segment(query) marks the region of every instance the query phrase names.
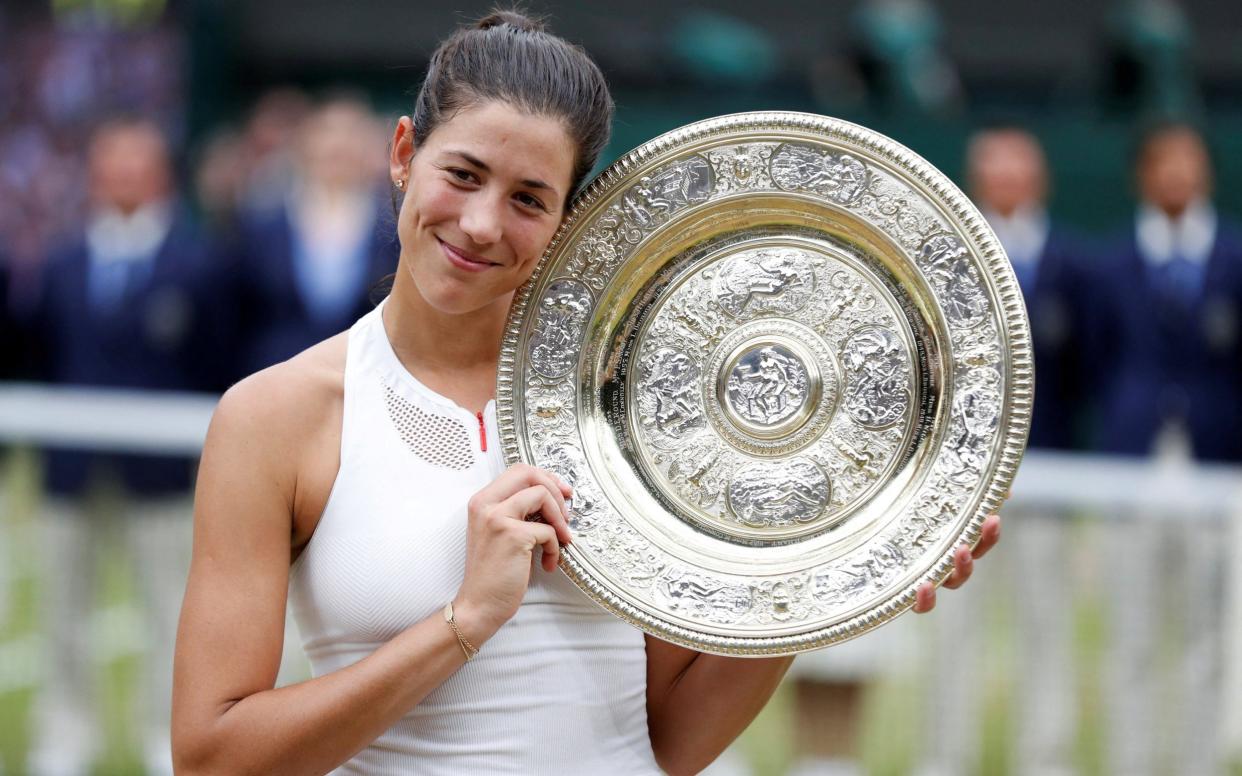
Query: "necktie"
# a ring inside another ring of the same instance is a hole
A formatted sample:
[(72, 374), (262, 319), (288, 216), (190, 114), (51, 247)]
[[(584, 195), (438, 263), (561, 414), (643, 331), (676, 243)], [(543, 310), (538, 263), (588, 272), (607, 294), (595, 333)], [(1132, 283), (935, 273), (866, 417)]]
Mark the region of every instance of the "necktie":
[(1202, 281), (1202, 266), (1180, 255), (1176, 255), (1157, 269), (1157, 282), (1162, 296), (1182, 312), (1189, 311), (1193, 306), (1199, 294)]
[(97, 314), (104, 315), (112, 313), (123, 300), (127, 289), (132, 262), (128, 261), (116, 260), (117, 261), (96, 262), (90, 267), (89, 282), (89, 295), (92, 310)]

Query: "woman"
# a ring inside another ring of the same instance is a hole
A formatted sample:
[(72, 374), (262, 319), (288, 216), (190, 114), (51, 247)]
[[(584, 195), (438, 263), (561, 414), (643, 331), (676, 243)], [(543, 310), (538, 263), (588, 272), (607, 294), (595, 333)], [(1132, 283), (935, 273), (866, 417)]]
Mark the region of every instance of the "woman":
[[(400, 257), (391, 295), (351, 329), (238, 384), (223, 397), (208, 433), (197, 494), (194, 555), (178, 639), (173, 724), (175, 756), (181, 773), (323, 773), (341, 766), (342, 773), (691, 773), (702, 769), (751, 721), (779, 682), (791, 658), (741, 659), (704, 655), (649, 638), (596, 607), (555, 570), (561, 545), (570, 543), (568, 487), (551, 473), (520, 464), (502, 471), (492, 397), (503, 328), (513, 292), (530, 274), (607, 139), (613, 105), (602, 76), (585, 54), (515, 13), (497, 13), (449, 37), (434, 54), (412, 118), (402, 116), (394, 132), (389, 166), (394, 185), (405, 193), (398, 218)], [(316, 679), (275, 690), (287, 593), (297, 614)], [(963, 547), (952, 585), (969, 576), (971, 552)], [(931, 608), (933, 591), (920, 592), (919, 608)], [(995, 541), (995, 520), (980, 548)]]

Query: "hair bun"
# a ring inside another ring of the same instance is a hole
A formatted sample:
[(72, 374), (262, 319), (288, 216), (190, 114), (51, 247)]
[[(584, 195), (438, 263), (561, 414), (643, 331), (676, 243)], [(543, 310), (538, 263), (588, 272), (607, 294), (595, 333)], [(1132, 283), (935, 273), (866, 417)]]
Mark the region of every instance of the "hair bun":
[(541, 22), (530, 18), (515, 10), (495, 10), (477, 22), (476, 29), (486, 30), (506, 24), (517, 30), (525, 32), (544, 32), (545, 28)]

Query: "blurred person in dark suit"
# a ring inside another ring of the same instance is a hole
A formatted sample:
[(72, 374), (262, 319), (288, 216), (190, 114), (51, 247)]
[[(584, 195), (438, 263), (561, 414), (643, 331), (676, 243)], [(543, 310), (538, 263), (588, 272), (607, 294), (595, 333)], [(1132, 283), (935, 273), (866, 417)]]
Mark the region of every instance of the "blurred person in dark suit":
[[(1158, 467), (1184, 466), (1192, 462), (1239, 462), (1242, 458), (1242, 337), (1242, 234), (1213, 207), (1211, 158), (1203, 136), (1187, 123), (1160, 123), (1144, 132), (1134, 161), (1139, 201), (1133, 224), (1120, 235), (1102, 261), (1093, 300), (1100, 334), (1094, 358), (1099, 365), (1097, 447), (1105, 453), (1155, 457)], [(1214, 571), (1223, 567), (1222, 542), (1212, 535), (1213, 525), (1191, 529), (1176, 515), (1159, 514), (1124, 523), (1117, 538), (1109, 580), (1116, 584), (1112, 634), (1115, 645), (1106, 680), (1110, 724), (1109, 741), (1113, 772), (1142, 775), (1155, 769), (1156, 729), (1168, 730), (1181, 775), (1219, 773), (1217, 723), (1220, 707), (1220, 613), (1224, 584)], [(1178, 685), (1184, 693), (1172, 703), (1158, 701), (1159, 636), (1170, 626), (1182, 631)], [(1152, 605), (1171, 578), (1177, 579), (1172, 591), (1179, 601), (1171, 618)], [(1172, 721), (1160, 716), (1172, 710)]]
[[(1041, 144), (1030, 131), (1015, 125), (996, 125), (973, 133), (966, 148), (966, 176), (970, 194), (1007, 253), (1024, 296), (1031, 324), (1035, 362), (1036, 384), (1030, 447), (1067, 450), (1080, 446), (1086, 421), (1085, 352), (1089, 326), (1085, 310), (1091, 289), (1087, 251), (1080, 240), (1050, 218), (1046, 206), (1050, 191), (1048, 164)], [(1075, 707), (1072, 677), (1073, 611), (1069, 575), (1047, 573), (1063, 565), (1069, 548), (1066, 515), (1016, 511), (1007, 528), (1016, 537), (1007, 546), (1015, 569), (1018, 678), (1013, 772), (1021, 776), (1047, 776), (1071, 773)], [(971, 677), (978, 668), (960, 659), (961, 653), (982, 654), (983, 627), (970, 614), (981, 606), (974, 589), (944, 608), (952, 612), (934, 623), (936, 668), (929, 696), (928, 752), (923, 773), (954, 774), (973, 771), (981, 750), (982, 695)]]
[(1202, 461), (1242, 462), (1242, 405), (1236, 400), (1242, 387), (1242, 340), (1239, 317), (1242, 312), (1242, 232), (1217, 212), (1210, 200), (1212, 181), (1209, 153), (1201, 135), (1188, 124), (1168, 123), (1155, 126), (1143, 137), (1136, 160), (1136, 179), (1140, 200), (1133, 226), (1116, 239), (1101, 270), (1110, 281), (1097, 299), (1103, 331), (1100, 354), (1108, 378), (1099, 388), (1099, 424), (1097, 445), (1103, 452), (1144, 456), (1163, 450), (1176, 450)]
[(279, 207), (253, 210), (243, 215), (239, 223), (235, 268), (240, 319), (239, 375), (256, 371), (289, 358), (314, 343), (344, 329), (369, 309), (370, 287), (395, 269), (397, 249), (392, 218), (385, 215), (380, 184), (383, 173), (379, 124), (365, 103), (351, 97), (337, 97), (321, 104), (304, 123), (298, 137), (295, 172), (290, 190)]
[[(87, 158), (90, 211), (81, 234), (46, 260), (35, 324), (46, 378), (57, 384), (114, 388), (187, 390), (204, 387), (216, 366), (210, 357), (222, 349), (212, 342), (211, 317), (219, 302), (211, 298), (212, 254), (176, 196), (168, 146), (160, 129), (150, 120), (126, 117), (104, 123), (91, 137)], [(183, 456), (109, 454), (59, 449), (46, 452), (46, 505), (39, 522), (42, 575), (39, 587), (49, 663), (36, 706), (29, 766), (33, 774), (86, 774), (100, 750), (98, 708), (94, 694), (92, 618), (99, 551), (115, 533), (124, 541), (142, 599), (148, 655), (143, 663), (142, 728), (145, 763), (149, 773), (171, 773), (169, 734), (172, 653), (178, 609), (188, 569), (193, 461)]]

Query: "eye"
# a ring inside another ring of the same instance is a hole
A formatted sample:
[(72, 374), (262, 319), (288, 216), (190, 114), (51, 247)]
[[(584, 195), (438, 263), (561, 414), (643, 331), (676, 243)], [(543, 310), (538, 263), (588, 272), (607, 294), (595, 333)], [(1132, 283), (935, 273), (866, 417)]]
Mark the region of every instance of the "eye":
[(455, 182), (474, 184), (478, 182), (477, 176), (468, 170), (460, 168), (449, 167), (444, 169)]
[(547, 212), (549, 211), (542, 201), (528, 193), (520, 192), (515, 195), (515, 199), (526, 208)]

